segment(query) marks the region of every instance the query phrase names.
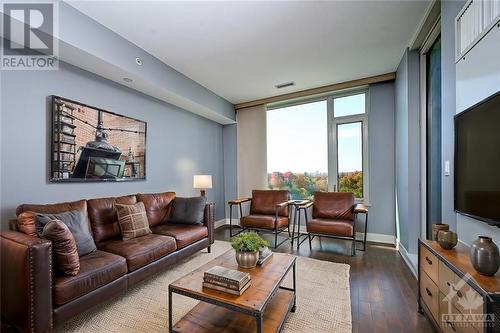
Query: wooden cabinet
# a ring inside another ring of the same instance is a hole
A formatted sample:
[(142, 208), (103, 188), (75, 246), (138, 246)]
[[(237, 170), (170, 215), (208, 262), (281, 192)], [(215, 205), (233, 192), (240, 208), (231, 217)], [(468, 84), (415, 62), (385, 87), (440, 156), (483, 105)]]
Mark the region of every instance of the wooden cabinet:
[(418, 303), (419, 311), (429, 317), (431, 321), (439, 332), (480, 333), (500, 332), (500, 272), (491, 277), (481, 275), (474, 270), (469, 259), (469, 247), (463, 244), (458, 244), (454, 249), (444, 250), (435, 241), (419, 240), (419, 262), (418, 266), (419, 286), (419, 294)]
[(431, 314), (434, 318), (438, 318), (439, 314), (439, 289), (435, 283), (427, 274), (428, 273), (423, 272), (420, 277), (420, 285), (419, 290), (421, 296), (428, 308)]
[(434, 282), (438, 280), (438, 261), (436, 256), (430, 252), (427, 248), (424, 247), (420, 247), (420, 256), (421, 260), (420, 265), (421, 268), (429, 277)]
[(453, 320), (454, 316), (460, 316), (461, 312), (457, 310), (454, 306), (448, 307), (450, 306), (446, 298), (445, 294), (440, 293), (439, 298), (440, 298), (439, 311), (440, 314), (449, 314), (449, 317), (445, 316), (442, 319), (443, 322), (441, 323), (440, 327), (443, 332), (450, 333), (458, 332), (459, 333), (474, 333), (479, 332), (476, 327), (475, 323), (468, 323), (468, 325), (464, 325), (460, 323)]

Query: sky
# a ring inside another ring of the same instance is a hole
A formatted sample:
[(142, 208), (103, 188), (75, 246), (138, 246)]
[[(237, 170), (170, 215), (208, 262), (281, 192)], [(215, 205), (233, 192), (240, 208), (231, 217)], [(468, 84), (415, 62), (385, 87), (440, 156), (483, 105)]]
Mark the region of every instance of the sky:
[[(268, 172), (278, 171), (283, 172), (289, 171), (296, 172), (328, 172), (328, 153), (327, 144), (328, 140), (327, 101), (310, 103), (267, 111), (267, 168)], [(350, 124), (339, 125), (338, 133), (339, 149), (339, 172), (361, 170), (362, 166), (361, 129), (361, 123), (354, 123)], [(364, 111), (364, 95), (357, 95), (344, 98), (335, 99), (334, 107), (336, 116), (358, 113), (361, 107)]]

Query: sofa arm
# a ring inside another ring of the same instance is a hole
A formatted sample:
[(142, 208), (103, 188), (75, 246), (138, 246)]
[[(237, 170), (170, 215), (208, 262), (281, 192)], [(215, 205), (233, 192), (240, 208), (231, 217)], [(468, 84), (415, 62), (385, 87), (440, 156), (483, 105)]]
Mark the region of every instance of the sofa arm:
[(204, 216), (204, 224), (208, 229), (208, 233), (209, 243), (212, 244), (214, 243), (214, 238), (215, 210), (215, 203), (208, 203), (205, 205)]
[(10, 221), (9, 219), (8, 227), (9, 225), (9, 230), (14, 231), (19, 231), (17, 223), (17, 219), (11, 219)]
[(52, 313), (52, 246), (50, 241), (34, 237), (15, 231), (4, 231), (0, 233), (1, 271), (1, 312), (8, 322), (15, 326), (22, 332), (44, 332), (51, 331), (53, 326)]

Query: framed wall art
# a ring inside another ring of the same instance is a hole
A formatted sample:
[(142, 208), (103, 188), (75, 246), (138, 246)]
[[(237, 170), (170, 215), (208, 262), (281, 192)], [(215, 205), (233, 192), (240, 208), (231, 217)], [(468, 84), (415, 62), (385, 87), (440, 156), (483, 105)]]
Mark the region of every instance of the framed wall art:
[(57, 96), (52, 96), (51, 129), (50, 182), (84, 182), (107, 181), (129, 181), (146, 179), (146, 142), (147, 122), (121, 115)]

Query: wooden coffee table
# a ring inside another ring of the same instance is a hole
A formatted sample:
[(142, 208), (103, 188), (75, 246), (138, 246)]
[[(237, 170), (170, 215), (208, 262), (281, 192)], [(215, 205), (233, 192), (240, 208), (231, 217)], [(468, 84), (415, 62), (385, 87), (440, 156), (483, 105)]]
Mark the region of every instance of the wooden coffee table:
[[(296, 303), (296, 258), (292, 255), (276, 253), (262, 266), (258, 266), (253, 269), (240, 269), (236, 263), (234, 250), (230, 250), (213, 260), (169, 285), (169, 332), (280, 332), (289, 313), (295, 311)], [(252, 285), (240, 296), (230, 294), (202, 287), (203, 276), (205, 271), (216, 265), (243, 271), (250, 273)], [(196, 299), (201, 301), (174, 326), (172, 322), (172, 297), (173, 293)], [(293, 273), (293, 289), (281, 285), (284, 279), (291, 269)]]

